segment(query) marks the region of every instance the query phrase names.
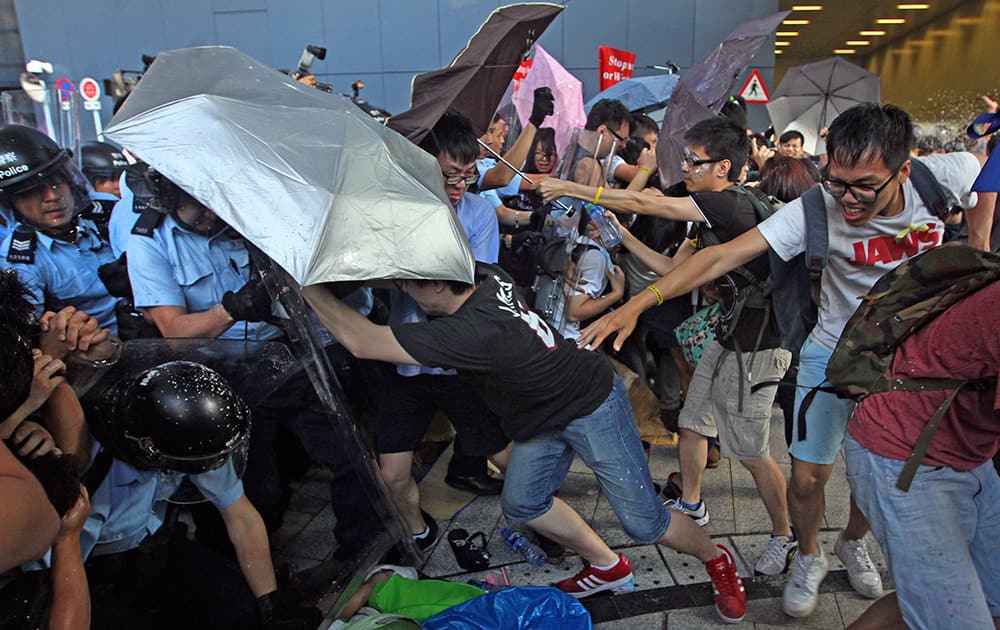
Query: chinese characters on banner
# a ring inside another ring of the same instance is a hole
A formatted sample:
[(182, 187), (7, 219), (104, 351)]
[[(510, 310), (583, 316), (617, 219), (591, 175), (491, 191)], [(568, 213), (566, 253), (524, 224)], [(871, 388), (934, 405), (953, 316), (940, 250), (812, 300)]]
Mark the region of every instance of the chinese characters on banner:
[(632, 77), (635, 59), (635, 53), (606, 46), (599, 46), (600, 91), (602, 91), (622, 80)]

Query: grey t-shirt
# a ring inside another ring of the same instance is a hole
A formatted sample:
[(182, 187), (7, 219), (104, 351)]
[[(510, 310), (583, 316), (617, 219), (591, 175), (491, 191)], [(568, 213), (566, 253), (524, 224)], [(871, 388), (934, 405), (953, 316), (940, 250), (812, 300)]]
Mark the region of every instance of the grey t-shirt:
[[(865, 295), (880, 277), (910, 257), (941, 244), (944, 231), (943, 222), (924, 205), (912, 183), (908, 180), (903, 184), (904, 212), (892, 217), (877, 216), (863, 226), (855, 227), (847, 224), (835, 199), (824, 191), (829, 233), (829, 261), (823, 272), (821, 299), (817, 324), (810, 334), (810, 339), (828, 349), (834, 349), (845, 325), (860, 303), (860, 298)], [(971, 153), (960, 152), (919, 158), (932, 172), (946, 191), (950, 204), (967, 208), (975, 205), (976, 195), (971, 192), (971, 187), (980, 170), (979, 162)], [(805, 219), (801, 198), (789, 203), (758, 226), (771, 248), (784, 260), (789, 260), (805, 250)]]

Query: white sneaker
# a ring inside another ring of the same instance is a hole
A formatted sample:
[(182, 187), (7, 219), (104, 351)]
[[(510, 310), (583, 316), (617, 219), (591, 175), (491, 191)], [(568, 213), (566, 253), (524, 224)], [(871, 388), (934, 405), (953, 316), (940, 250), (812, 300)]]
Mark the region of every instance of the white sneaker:
[(818, 588), (828, 572), (828, 562), (820, 547), (816, 555), (797, 553), (792, 561), (790, 573), (783, 593), (783, 608), (785, 613), (791, 617), (800, 618), (806, 617), (813, 613), (818, 603)]
[(766, 550), (757, 560), (754, 567), (756, 575), (766, 575), (773, 576), (786, 572), (797, 550), (798, 542), (790, 536), (776, 536), (772, 535), (768, 541)]
[(697, 525), (704, 527), (709, 522), (710, 518), (704, 501), (702, 500), (698, 509), (693, 510), (682, 504), (680, 499), (670, 499), (664, 502), (664, 506), (670, 509), (680, 512), (689, 516), (694, 520)]
[(883, 587), (881, 577), (870, 556), (864, 538), (857, 540), (846, 539), (842, 529), (835, 544), (835, 553), (847, 569), (849, 580), (855, 591), (862, 596), (871, 599), (877, 599), (883, 595)]

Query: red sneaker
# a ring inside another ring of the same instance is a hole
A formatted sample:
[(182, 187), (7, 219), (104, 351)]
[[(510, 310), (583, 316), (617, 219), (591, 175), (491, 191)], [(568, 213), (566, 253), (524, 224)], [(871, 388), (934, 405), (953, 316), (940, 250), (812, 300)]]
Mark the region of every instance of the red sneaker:
[(613, 568), (602, 570), (588, 566), (575, 575), (556, 583), (555, 587), (578, 599), (586, 597), (605, 590), (611, 590), (616, 594), (620, 594), (634, 591), (635, 587), (630, 561), (623, 555), (619, 553), (619, 561)]
[(721, 556), (704, 564), (713, 585), (716, 608), (721, 618), (728, 623), (736, 623), (742, 620), (746, 611), (746, 594), (737, 570), (735, 560), (730, 551), (724, 545), (717, 545), (723, 552)]

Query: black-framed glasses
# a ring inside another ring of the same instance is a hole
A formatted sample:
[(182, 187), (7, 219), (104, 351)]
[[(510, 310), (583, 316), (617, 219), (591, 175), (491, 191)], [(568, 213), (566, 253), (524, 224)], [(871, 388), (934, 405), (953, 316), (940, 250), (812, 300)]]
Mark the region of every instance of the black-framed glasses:
[(700, 158), (689, 149), (685, 149), (681, 162), (682, 167), (686, 165), (689, 169), (692, 169), (699, 166), (707, 164), (721, 162), (724, 158)]
[(627, 140), (617, 132), (607, 125), (605, 127), (614, 137), (618, 141), (623, 143)]
[(460, 185), (464, 182), (467, 187), (475, 184), (479, 181), (479, 176), (478, 172), (466, 174), (452, 175), (442, 172), (445, 179), (445, 184), (447, 185), (456, 187)]
[(868, 185), (856, 184), (851, 184), (841, 180), (824, 177), (821, 181), (823, 188), (832, 196), (837, 199), (842, 198), (849, 190), (856, 201), (863, 203), (871, 203), (875, 201), (882, 190), (886, 188), (891, 181), (895, 178), (902, 166), (901, 163), (892, 173), (888, 179), (880, 185), (876, 187)]

